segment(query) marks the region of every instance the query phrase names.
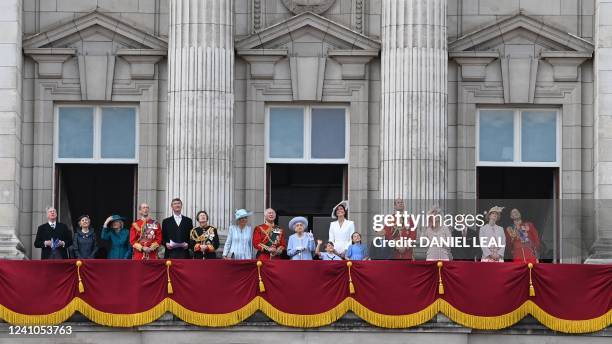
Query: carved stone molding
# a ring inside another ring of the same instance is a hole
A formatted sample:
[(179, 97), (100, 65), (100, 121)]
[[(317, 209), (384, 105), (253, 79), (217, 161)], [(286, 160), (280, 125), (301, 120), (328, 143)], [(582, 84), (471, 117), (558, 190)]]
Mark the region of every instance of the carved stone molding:
[(312, 12), (318, 14), (324, 13), (326, 11), (334, 4), (335, 0), (282, 0), (282, 2), (287, 8), (290, 11), (294, 14), (298, 14), (306, 12)]
[(342, 79), (366, 79), (366, 66), (374, 57), (378, 56), (378, 50), (330, 50), (327, 55), (342, 65)]
[(155, 66), (168, 52), (164, 50), (150, 49), (119, 49), (116, 54), (126, 60), (130, 65), (130, 73), (132, 79), (153, 79), (155, 75)]
[(76, 55), (76, 49), (72, 48), (29, 48), (24, 50), (24, 54), (30, 57), (38, 63), (38, 77), (43, 79), (56, 78), (62, 78), (63, 65), (66, 60)]
[(237, 50), (237, 54), (248, 62), (250, 66), (251, 79), (272, 79), (274, 75), (274, 67), (277, 61), (284, 57), (286, 57), (288, 53), (288, 49), (245, 49), (241, 50)]
[(486, 76), (486, 66), (499, 57), (499, 53), (496, 51), (460, 51), (458, 52), (450, 52), (448, 57), (453, 59), (461, 68), (461, 76), (463, 81), (484, 81)]
[(326, 57), (310, 57), (292, 56), (290, 59), (290, 66), (293, 97), (293, 101), (321, 101), (323, 93), (324, 72), (325, 72)]
[(577, 81), (579, 76), (579, 71), (578, 67), (584, 62), (592, 57), (592, 53), (590, 52), (553, 51), (545, 51), (541, 53), (541, 58), (542, 58), (553, 66), (553, 77), (555, 81)]

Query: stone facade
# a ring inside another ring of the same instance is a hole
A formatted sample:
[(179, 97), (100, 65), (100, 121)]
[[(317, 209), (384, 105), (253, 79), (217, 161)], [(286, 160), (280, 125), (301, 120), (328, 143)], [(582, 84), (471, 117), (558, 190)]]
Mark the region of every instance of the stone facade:
[[(552, 106), (562, 113), (560, 197), (564, 199), (611, 199), (609, 116), (607, 99), (612, 81), (608, 76), (610, 14), (605, 0), (325, 0), (308, 2), (284, 0), (181, 0), (6, 0), (0, 6), (0, 45), (4, 48), (0, 64), (0, 142), (0, 255), (8, 258), (38, 257), (32, 243), (37, 224), (43, 222), (45, 207), (54, 203), (56, 188), (54, 118), (56, 104), (68, 103), (108, 104), (125, 102), (139, 106), (137, 201), (149, 201), (156, 217), (167, 216), (170, 197), (183, 197), (189, 216), (201, 207), (211, 210), (223, 235), (233, 209), (243, 207), (255, 211), (254, 221), (260, 219), (266, 204), (266, 107), (270, 104), (342, 104), (349, 112), (348, 180), (346, 193), (351, 201), (351, 216), (363, 233), (368, 224), (367, 199), (394, 197), (476, 199), (476, 113), (480, 106), (531, 107)], [(608, 261), (612, 236), (605, 210), (592, 222), (564, 213), (558, 258), (564, 262)], [(400, 147), (389, 144), (398, 131), (411, 133)], [(416, 127), (430, 142), (413, 140)], [(214, 141), (198, 140), (196, 133), (215, 137)]]

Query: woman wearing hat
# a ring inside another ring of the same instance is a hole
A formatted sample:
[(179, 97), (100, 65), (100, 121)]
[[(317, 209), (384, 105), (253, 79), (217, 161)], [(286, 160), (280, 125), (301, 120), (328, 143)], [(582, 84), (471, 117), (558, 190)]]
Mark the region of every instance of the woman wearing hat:
[(311, 232), (305, 232), (305, 230), (308, 226), (308, 222), (306, 218), (302, 217), (294, 217), (289, 223), (289, 228), (296, 232), (289, 237), (287, 253), (292, 260), (312, 260), (312, 253), (315, 249), (315, 244), (313, 236)]
[(480, 232), (480, 243), (482, 251), (482, 255), (481, 262), (504, 262), (505, 240), (505, 234), (503, 228), (496, 224), (500, 217), (503, 207), (495, 206), (488, 211), (486, 215), (488, 223), (481, 227)]
[(253, 259), (253, 248), (252, 243), (253, 231), (252, 227), (248, 224), (248, 218), (253, 214), (244, 209), (237, 209), (234, 215), (236, 224), (230, 225), (223, 252), (223, 259)]
[(132, 249), (129, 244), (129, 229), (125, 228), (124, 223), (125, 219), (118, 215), (112, 215), (106, 219), (102, 229), (101, 239), (111, 241), (111, 248), (107, 256), (108, 259), (131, 259), (132, 255)]
[(73, 244), (71, 247), (72, 257), (78, 259), (94, 259), (98, 250), (98, 246), (94, 231), (90, 229), (91, 221), (88, 215), (82, 215), (78, 220), (77, 224), (79, 228), (74, 234), (73, 239)]
[(452, 260), (451, 247), (444, 242), (450, 242), (452, 235), (450, 229), (442, 224), (442, 216), (440, 208), (436, 206), (428, 212), (427, 220), (428, 224), (423, 235), (427, 238), (430, 245), (427, 250), (426, 257), (426, 261), (448, 261)]
[(331, 217), (337, 220), (330, 223), (329, 232), (329, 241), (334, 243), (335, 249), (338, 255), (343, 256), (346, 250), (351, 243), (351, 237), (355, 230), (353, 221), (348, 220), (348, 201), (345, 200), (336, 205), (333, 209)]

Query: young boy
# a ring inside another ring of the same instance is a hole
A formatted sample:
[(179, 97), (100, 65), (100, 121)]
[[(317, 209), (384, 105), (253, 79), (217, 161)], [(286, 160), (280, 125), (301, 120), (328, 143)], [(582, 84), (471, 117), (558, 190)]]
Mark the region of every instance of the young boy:
[(323, 241), (321, 240), (317, 240), (317, 246), (315, 251), (315, 255), (316, 255), (322, 260), (342, 260), (342, 258), (338, 255), (335, 252), (334, 244), (331, 241), (326, 243), (325, 252), (320, 252), (320, 248), (323, 243)]

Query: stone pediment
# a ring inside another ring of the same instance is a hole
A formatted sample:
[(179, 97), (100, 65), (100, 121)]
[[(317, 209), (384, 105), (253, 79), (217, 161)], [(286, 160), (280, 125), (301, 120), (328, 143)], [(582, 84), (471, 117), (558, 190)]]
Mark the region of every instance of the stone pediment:
[(380, 50), (380, 42), (379, 42), (319, 15), (309, 12), (305, 12), (257, 32), (237, 42), (235, 46), (237, 50), (254, 49), (289, 49), (289, 54), (292, 54), (293, 43), (312, 43), (323, 42), (327, 44), (329, 49), (352, 50), (356, 49), (365, 50)]
[(366, 65), (379, 54), (381, 46), (379, 42), (350, 29), (311, 12), (304, 12), (279, 23), (257, 32), (239, 41), (235, 45), (238, 55), (247, 61), (250, 66), (249, 73), (251, 79), (262, 79), (273, 80), (276, 63), (282, 59), (288, 58), (289, 62), (293, 99), (307, 101), (321, 101), (328, 57), (340, 65), (342, 80), (362, 80), (366, 78)]
[(63, 22), (43, 32), (27, 37), (23, 41), (23, 49), (50, 48), (70, 48), (74, 43), (82, 41), (95, 41), (100, 42), (109, 41), (113, 41), (120, 45), (120, 48), (139, 49), (167, 50), (168, 44), (166, 39), (149, 33), (145, 30), (98, 10), (94, 10), (82, 16)]
[(506, 18), (467, 34), (448, 44), (448, 50), (452, 52), (463, 51), (484, 51), (498, 49), (505, 45), (532, 44), (538, 46), (541, 50), (562, 51), (592, 52), (594, 48), (592, 43), (532, 17), (521, 12), (513, 16)]
[(462, 81), (472, 82), (485, 82), (489, 65), (495, 61), (500, 67), (505, 103), (533, 103), (539, 68), (542, 62), (551, 65), (553, 71), (552, 75), (555, 82), (575, 82), (579, 80), (579, 67), (583, 62), (592, 57), (594, 48), (592, 43), (532, 17), (526, 15), (521, 12), (463, 36), (448, 45), (449, 58), (453, 59), (460, 67)]
[[(71, 64), (70, 69), (77, 68), (82, 100), (111, 100), (115, 78), (116, 64), (129, 65), (129, 75), (120, 77), (124, 79), (153, 79), (155, 75), (155, 65), (167, 54), (168, 44), (166, 39), (149, 33), (145, 30), (96, 9), (82, 16), (65, 21), (43, 32), (24, 38), (23, 47), (24, 54), (32, 58), (38, 64), (37, 77), (41, 79), (62, 79), (66, 77), (64, 73), (64, 64)], [(66, 78), (75, 78), (73, 73)]]

